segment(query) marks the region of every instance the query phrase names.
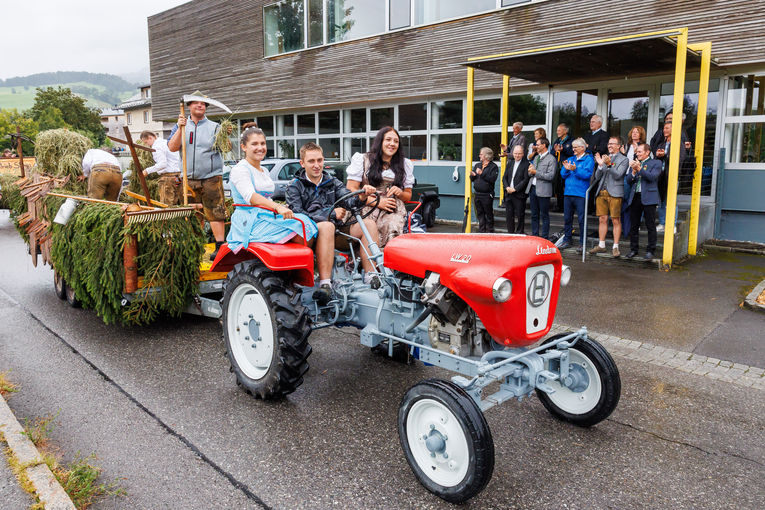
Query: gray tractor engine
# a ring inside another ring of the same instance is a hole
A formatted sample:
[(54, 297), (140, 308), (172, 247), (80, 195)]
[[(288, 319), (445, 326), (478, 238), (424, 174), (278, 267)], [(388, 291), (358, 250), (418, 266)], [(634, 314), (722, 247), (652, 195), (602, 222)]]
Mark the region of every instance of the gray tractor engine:
[(431, 311), (431, 317), (428, 329), (429, 340), (432, 347), (451, 354), (465, 357), (472, 356), (480, 356), (492, 349), (490, 337), (474, 313), (458, 295), (440, 283), (440, 279), (438, 273), (431, 273), (422, 284), (423, 292), (421, 300)]

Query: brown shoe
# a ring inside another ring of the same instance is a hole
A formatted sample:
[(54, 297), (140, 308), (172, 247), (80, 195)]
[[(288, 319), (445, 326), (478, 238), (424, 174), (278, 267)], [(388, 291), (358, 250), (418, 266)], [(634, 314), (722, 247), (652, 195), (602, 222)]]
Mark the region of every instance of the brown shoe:
[(593, 255), (606, 252), (606, 248), (605, 247), (601, 247), (598, 245), (588, 251), (589, 255)]
[(612, 250), (612, 254), (614, 258), (619, 258), (620, 256), (620, 252), (619, 247), (618, 245), (614, 245)]

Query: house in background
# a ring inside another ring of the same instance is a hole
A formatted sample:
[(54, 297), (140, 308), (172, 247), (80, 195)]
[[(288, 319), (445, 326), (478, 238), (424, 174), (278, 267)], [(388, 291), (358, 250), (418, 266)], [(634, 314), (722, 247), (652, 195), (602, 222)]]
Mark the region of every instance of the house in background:
[[(161, 121), (153, 121), (152, 113), (151, 85), (147, 84), (140, 87), (140, 92), (116, 107), (124, 111), (124, 125), (127, 125), (133, 139), (137, 140), (142, 132), (147, 130), (153, 132), (160, 138), (167, 138), (172, 127), (172, 123), (164, 123)], [(124, 133), (120, 133), (120, 137), (124, 137)], [(166, 130), (165, 125), (170, 126)]]
[[(119, 138), (123, 138), (124, 136), (123, 126), (125, 125), (125, 119), (123, 110), (114, 108), (105, 108), (100, 111), (101, 121), (106, 135)], [(116, 147), (121, 147), (121, 144), (114, 143)]]

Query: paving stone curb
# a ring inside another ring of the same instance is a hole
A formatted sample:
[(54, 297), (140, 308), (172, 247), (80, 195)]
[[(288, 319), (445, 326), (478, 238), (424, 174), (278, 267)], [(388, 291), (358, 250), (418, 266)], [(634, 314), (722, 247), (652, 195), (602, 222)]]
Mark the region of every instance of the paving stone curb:
[(25, 470), (28, 477), (34, 487), (37, 496), (47, 510), (76, 510), (75, 506), (46, 464), (36, 447), (23, 433), (23, 429), (10, 408), (4, 398), (0, 395), (0, 429), (9, 448), (20, 464), (28, 466)]
[[(654, 344), (627, 339), (611, 335), (589, 331), (589, 336), (602, 344), (614, 356), (679, 370), (680, 371), (746, 387), (765, 390), (765, 368), (755, 367), (688, 352), (662, 347)], [(555, 323), (550, 331), (550, 335), (578, 330), (579, 328)]]
[(765, 280), (763, 280), (748, 294), (744, 302), (744, 306), (752, 310), (756, 311), (765, 312), (765, 306), (757, 302), (757, 298), (765, 291)]

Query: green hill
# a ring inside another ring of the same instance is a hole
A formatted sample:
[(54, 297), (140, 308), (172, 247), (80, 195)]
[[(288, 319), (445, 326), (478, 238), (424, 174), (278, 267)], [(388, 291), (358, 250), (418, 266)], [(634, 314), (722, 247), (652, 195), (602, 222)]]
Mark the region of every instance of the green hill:
[(98, 108), (113, 106), (136, 93), (138, 85), (130, 83), (115, 75), (99, 73), (75, 72), (57, 72), (53, 73), (40, 73), (24, 77), (15, 77), (0, 81), (0, 109), (15, 109), (22, 110), (30, 108), (34, 103), (36, 88), (57, 87), (71, 88), (72, 92), (84, 98), (89, 106)]

